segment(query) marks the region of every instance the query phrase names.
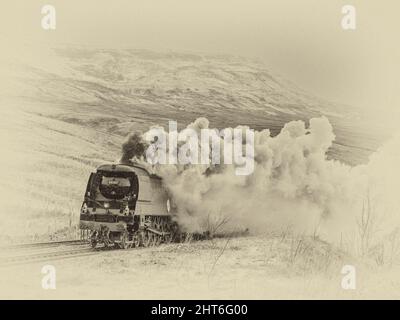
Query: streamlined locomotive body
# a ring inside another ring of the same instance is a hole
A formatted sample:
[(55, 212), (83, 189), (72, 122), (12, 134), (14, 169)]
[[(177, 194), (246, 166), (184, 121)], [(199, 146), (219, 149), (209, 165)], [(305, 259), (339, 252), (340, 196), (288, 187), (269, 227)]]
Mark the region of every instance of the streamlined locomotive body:
[(177, 225), (173, 222), (168, 194), (163, 186), (161, 178), (148, 172), (145, 168), (130, 162), (129, 164), (107, 164), (99, 166), (90, 176), (81, 209), (80, 220), (80, 228), (84, 230), (90, 230), (90, 241), (94, 248), (99, 242), (106, 246), (115, 245), (125, 249), (134, 246), (148, 246), (171, 241), (178, 231)]

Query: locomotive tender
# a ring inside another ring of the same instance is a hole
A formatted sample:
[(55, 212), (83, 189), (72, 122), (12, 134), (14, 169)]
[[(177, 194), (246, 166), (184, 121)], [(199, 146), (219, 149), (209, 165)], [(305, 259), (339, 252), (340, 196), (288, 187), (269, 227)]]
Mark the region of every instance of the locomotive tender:
[(150, 173), (142, 166), (129, 162), (130, 163), (106, 164), (100, 166), (90, 175), (80, 213), (80, 230), (89, 230), (91, 244), (94, 248), (99, 242), (107, 246), (116, 245), (124, 249), (133, 247), (157, 245), (162, 242), (170, 242), (178, 232), (178, 228), (172, 217), (169, 197), (160, 177)]

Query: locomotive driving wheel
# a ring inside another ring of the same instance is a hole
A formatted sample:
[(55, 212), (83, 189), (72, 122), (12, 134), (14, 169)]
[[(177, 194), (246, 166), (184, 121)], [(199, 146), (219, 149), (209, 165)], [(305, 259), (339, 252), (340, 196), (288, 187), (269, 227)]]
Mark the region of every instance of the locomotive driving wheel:
[(134, 234), (132, 238), (132, 243), (135, 248), (138, 248), (139, 247), (141, 243), (140, 236), (139, 234)]
[(153, 234), (150, 232), (147, 231), (143, 233), (143, 242), (142, 242), (144, 247), (148, 247), (152, 245), (153, 238)]
[(164, 235), (162, 239), (164, 243), (168, 244), (172, 242), (173, 238), (171, 234), (168, 234)]
[(97, 240), (95, 239), (91, 239), (90, 242), (90, 244), (92, 248), (96, 248), (97, 244)]
[(90, 236), (90, 244), (92, 248), (95, 248), (97, 246), (98, 240), (98, 233), (97, 231), (93, 231)]
[(152, 237), (151, 246), (157, 246), (159, 243), (159, 235), (155, 234), (153, 234)]
[(131, 241), (129, 241), (129, 237), (128, 232), (123, 232), (120, 237), (119, 247), (122, 249), (128, 249), (132, 247), (133, 242)]
[(156, 243), (157, 246), (161, 244), (163, 240), (163, 236), (161, 235), (157, 235), (156, 240), (157, 238)]

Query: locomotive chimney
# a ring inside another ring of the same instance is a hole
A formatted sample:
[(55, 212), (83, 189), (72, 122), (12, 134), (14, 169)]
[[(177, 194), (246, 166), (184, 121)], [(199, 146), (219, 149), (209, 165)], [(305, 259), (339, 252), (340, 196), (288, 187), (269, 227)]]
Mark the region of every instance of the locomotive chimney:
[(128, 156), (128, 155), (123, 153), (123, 154), (119, 161), (119, 164), (125, 164), (129, 165), (133, 164), (133, 162)]

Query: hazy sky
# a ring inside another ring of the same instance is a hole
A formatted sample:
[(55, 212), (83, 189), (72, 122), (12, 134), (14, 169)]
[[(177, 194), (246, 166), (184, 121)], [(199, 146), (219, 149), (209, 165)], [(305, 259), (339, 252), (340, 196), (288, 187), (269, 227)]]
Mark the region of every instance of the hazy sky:
[[(108, 47), (126, 47), (212, 53), (226, 53), (261, 58), (269, 68), (317, 95), (348, 104), (384, 111), (390, 114), (400, 109), (400, 46), (399, 41), (400, 19), (400, 2), (396, 0), (355, 0), (351, 1), (331, 0), (118, 0), (109, 1), (89, 0), (51, 0), (47, 1), (27, 0), (3, 0), (1, 4), (0, 35), (5, 39), (48, 45), (63, 43), (92, 44)], [(45, 4), (55, 5), (57, 12), (57, 30), (45, 32), (41, 27), (41, 6)], [(357, 30), (345, 32), (341, 27), (342, 5), (353, 4), (357, 10)]]

